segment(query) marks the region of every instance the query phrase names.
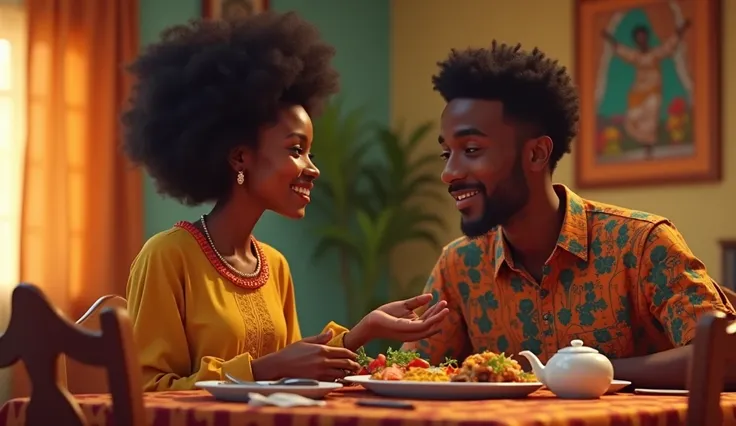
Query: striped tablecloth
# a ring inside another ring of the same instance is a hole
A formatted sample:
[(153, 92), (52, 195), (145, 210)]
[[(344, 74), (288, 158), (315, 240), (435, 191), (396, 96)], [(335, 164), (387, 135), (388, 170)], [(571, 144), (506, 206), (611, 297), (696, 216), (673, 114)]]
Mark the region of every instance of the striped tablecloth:
[[(361, 407), (354, 403), (359, 398), (378, 398), (360, 388), (347, 388), (329, 395), (327, 407), (302, 407), (286, 409), (271, 407), (251, 407), (247, 404), (217, 402), (205, 391), (162, 392), (145, 394), (145, 407), (150, 425), (157, 426), (555, 426), (669, 426), (684, 425), (687, 398), (680, 396), (647, 396), (624, 394), (605, 396), (598, 400), (578, 401), (557, 399), (548, 391), (538, 391), (526, 399), (511, 400), (463, 401), (412, 401), (416, 409), (410, 410)], [(76, 395), (91, 425), (111, 426), (111, 403), (109, 395)], [(0, 426), (19, 426), (24, 424), (27, 398), (8, 401), (0, 410)], [(722, 408), (724, 412), (724, 426), (736, 426), (736, 392), (722, 395)]]

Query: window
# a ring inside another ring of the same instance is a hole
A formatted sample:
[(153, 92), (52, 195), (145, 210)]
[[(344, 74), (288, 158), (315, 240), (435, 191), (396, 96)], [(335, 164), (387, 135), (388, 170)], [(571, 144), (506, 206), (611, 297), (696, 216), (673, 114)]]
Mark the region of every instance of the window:
[(0, 329), (4, 329), (7, 323), (9, 296), (19, 279), (20, 269), (20, 230), (25, 139), (26, 135), (26, 68), (26, 25), (24, 11), (19, 4), (0, 1)]

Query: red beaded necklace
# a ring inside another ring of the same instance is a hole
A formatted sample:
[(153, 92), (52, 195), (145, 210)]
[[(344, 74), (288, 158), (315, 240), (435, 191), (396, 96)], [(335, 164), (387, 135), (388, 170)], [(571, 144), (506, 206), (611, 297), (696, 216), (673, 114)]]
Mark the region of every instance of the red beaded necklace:
[(231, 265), (222, 257), (208, 238), (195, 226), (191, 222), (180, 221), (174, 226), (188, 231), (193, 236), (211, 264), (217, 271), (221, 275), (237, 286), (246, 289), (257, 289), (265, 285), (268, 281), (270, 273), (268, 262), (261, 246), (254, 237), (251, 237), (251, 243), (254, 248), (258, 265), (255, 272), (251, 274), (241, 273)]

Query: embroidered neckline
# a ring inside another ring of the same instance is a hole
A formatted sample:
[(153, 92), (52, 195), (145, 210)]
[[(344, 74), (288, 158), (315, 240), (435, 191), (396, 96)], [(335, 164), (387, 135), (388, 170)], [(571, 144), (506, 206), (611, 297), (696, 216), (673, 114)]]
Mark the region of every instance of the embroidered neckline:
[(252, 278), (238, 275), (229, 269), (218, 257), (203, 233), (195, 226), (191, 222), (181, 221), (173, 225), (188, 232), (192, 235), (210, 263), (214, 267), (218, 273), (236, 286), (247, 289), (257, 289), (263, 286), (267, 283), (270, 274), (268, 261), (263, 251), (261, 246), (253, 236), (252, 243), (258, 253), (261, 262), (260, 273)]

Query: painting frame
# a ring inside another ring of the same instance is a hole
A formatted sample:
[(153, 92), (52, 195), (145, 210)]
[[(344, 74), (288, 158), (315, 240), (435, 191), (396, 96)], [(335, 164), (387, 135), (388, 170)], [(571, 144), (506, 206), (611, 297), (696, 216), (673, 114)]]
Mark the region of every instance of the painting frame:
[[(204, 19), (222, 19), (220, 7), (225, 0), (201, 0), (201, 14)], [(249, 3), (254, 3), (257, 13), (270, 10), (270, 0), (249, 0)]]
[(601, 136), (598, 127), (598, 106), (595, 93), (598, 74), (594, 52), (595, 40), (602, 39), (602, 33), (596, 33), (595, 17), (597, 13), (613, 13), (614, 11), (668, 4), (667, 0), (576, 0), (574, 18), (575, 78), (580, 98), (580, 114), (579, 129), (575, 145), (575, 162), (574, 179), (576, 187), (583, 189), (648, 186), (684, 183), (714, 182), (722, 180), (721, 101), (721, 43), (720, 0), (698, 0), (693, 3), (694, 15), (689, 29), (697, 47), (693, 48), (693, 102), (692, 133), (693, 155), (685, 158), (651, 158), (644, 160), (627, 162), (598, 163)]

